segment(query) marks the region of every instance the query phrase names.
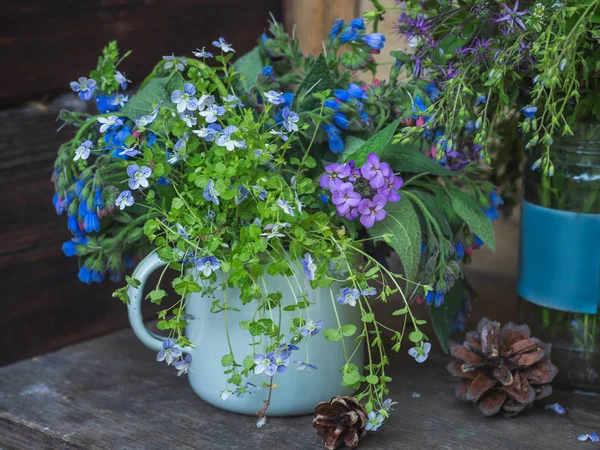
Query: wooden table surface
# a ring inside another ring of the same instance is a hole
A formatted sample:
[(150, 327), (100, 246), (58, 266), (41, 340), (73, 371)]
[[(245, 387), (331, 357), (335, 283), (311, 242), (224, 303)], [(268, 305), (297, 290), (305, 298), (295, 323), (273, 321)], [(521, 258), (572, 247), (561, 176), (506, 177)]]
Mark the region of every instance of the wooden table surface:
[[(166, 365), (155, 362), (154, 353), (143, 346), (128, 329), (0, 369), (0, 448), (29, 450), (56, 449), (164, 450), (169, 449), (265, 449), (321, 449), (320, 442), (311, 425), (312, 417), (270, 418), (266, 426), (260, 430), (255, 427), (256, 418), (228, 413), (212, 407), (196, 397), (184, 377), (178, 378)], [(393, 414), (379, 431), (368, 434), (359, 447), (365, 449), (573, 449), (597, 448), (598, 444), (578, 442), (577, 435), (594, 431), (600, 432), (600, 397), (577, 394), (557, 393), (542, 403), (560, 402), (569, 411), (563, 417), (538, 405), (518, 418), (485, 418), (469, 405), (454, 399), (454, 382), (444, 368), (448, 360), (447, 355), (434, 355), (422, 365), (400, 355), (393, 365), (390, 397), (397, 402)]]

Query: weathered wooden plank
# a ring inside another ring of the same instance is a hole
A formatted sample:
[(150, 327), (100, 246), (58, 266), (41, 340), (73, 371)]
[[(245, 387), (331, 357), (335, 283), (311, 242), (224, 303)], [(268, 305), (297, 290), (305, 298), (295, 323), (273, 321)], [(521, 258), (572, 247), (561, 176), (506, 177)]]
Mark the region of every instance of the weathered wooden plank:
[(69, 0), (57, 0), (50, 2), (27, 0), (16, 2), (3, 2), (0, 18), (0, 59), (10, 62), (11, 71), (10, 82), (0, 84), (0, 104), (13, 104), (24, 99), (39, 99), (45, 95), (61, 92), (68, 88), (68, 82), (86, 74), (95, 66), (98, 53), (109, 40), (118, 39), (121, 48), (134, 50), (133, 57), (123, 64), (123, 69), (132, 80), (141, 80), (161, 56), (172, 53), (189, 54), (196, 47), (209, 46), (214, 39), (224, 35), (240, 54), (251, 49), (266, 25), (269, 11), (279, 18), (281, 14), (281, 0), (222, 0), (216, 3), (211, 0), (180, 0), (160, 1), (138, 0), (89, 0), (81, 2)]
[[(130, 331), (126, 330), (0, 369), (0, 444), (18, 449), (45, 448), (41, 444), (60, 442), (69, 448), (147, 450), (171, 448), (213, 450), (220, 449), (280, 449), (301, 450), (322, 448), (311, 426), (311, 417), (271, 418), (263, 429), (255, 429), (255, 417), (235, 415), (216, 409), (195, 396), (185, 378), (177, 378), (172, 369), (154, 361), (154, 354), (139, 343)], [(454, 381), (444, 369), (448, 357), (436, 353), (425, 364), (417, 364), (403, 353), (394, 357), (390, 397), (399, 403), (383, 428), (367, 437), (360, 446), (365, 449), (523, 449), (542, 448), (581, 449), (576, 436), (598, 429), (600, 422), (600, 398), (558, 392), (546, 402), (560, 401), (568, 410), (568, 415), (561, 416), (537, 406), (520, 417), (511, 419), (482, 417), (477, 410), (454, 398)], [(41, 446), (30, 445), (22, 427), (32, 428), (31, 442)], [(13, 438), (16, 429), (20, 435), (18, 439)], [(415, 398), (412, 392), (418, 392), (421, 398)]]

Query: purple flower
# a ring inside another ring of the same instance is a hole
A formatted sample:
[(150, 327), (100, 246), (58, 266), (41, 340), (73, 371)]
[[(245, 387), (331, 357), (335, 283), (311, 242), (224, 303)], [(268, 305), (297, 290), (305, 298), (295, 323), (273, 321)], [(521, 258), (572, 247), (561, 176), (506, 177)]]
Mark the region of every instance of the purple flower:
[(446, 68), (442, 67), (440, 67), (440, 69), (444, 75), (444, 78), (447, 80), (453, 79), (461, 73), (461, 71), (455, 68), (452, 62), (450, 62)]
[(189, 372), (192, 359), (192, 358), (191, 354), (188, 354), (185, 358), (185, 359), (175, 362), (175, 367), (178, 371), (177, 375), (180, 376), (183, 374), (187, 374)]
[(130, 178), (128, 182), (130, 189), (134, 190), (143, 187), (148, 187), (149, 184), (147, 178), (149, 178), (152, 173), (152, 171), (149, 167), (145, 166), (139, 167), (135, 164), (132, 164), (127, 167), (127, 173)]
[(75, 162), (79, 159), (85, 160), (90, 156), (92, 144), (93, 143), (89, 140), (85, 140), (75, 151), (75, 155), (73, 159)]
[(287, 107), (282, 111), (283, 124), (287, 131), (290, 132), (294, 131), (298, 131), (297, 123), (299, 120), (298, 114), (292, 111)]
[(295, 361), (293, 362), (297, 365), (296, 370), (301, 371), (305, 371), (309, 373), (310, 373), (310, 370), (318, 370), (317, 366), (314, 365), (307, 362)]
[(158, 353), (156, 359), (158, 362), (166, 361), (168, 366), (174, 362), (174, 358), (179, 358), (182, 354), (181, 349), (175, 345), (174, 341), (168, 338), (162, 343), (162, 349)]
[(119, 83), (122, 90), (126, 90), (128, 85), (128, 82), (132, 82), (126, 78), (125, 74), (117, 70), (114, 76), (115, 80)]
[(122, 210), (126, 208), (124, 207), (131, 206), (132, 206), (135, 202), (133, 197), (131, 191), (127, 190), (121, 192), (115, 201), (115, 205), (119, 207), (121, 211)]
[(322, 326), (324, 322), (323, 320), (309, 320), (301, 329), (300, 327), (299, 333), (304, 336), (309, 336), (311, 337), (319, 333)]
[(386, 200), (384, 196), (377, 194), (372, 200), (368, 199), (363, 199), (358, 207), (358, 211), (361, 215), (360, 220), (361, 224), (367, 228), (371, 228), (375, 223), (384, 220), (388, 213), (383, 209), (386, 204)]
[(357, 207), (361, 201), (361, 195), (354, 191), (354, 186), (350, 182), (345, 182), (335, 187), (335, 190), (332, 190), (332, 203), (336, 205), (338, 214), (343, 216), (347, 214), (352, 207)]
[(195, 266), (197, 270), (201, 272), (204, 276), (209, 277), (211, 274), (219, 269), (221, 264), (219, 260), (213, 256), (206, 256), (199, 259), (195, 262)]
[(325, 166), (326, 173), (321, 176), (320, 181), (320, 186), (325, 189), (328, 188), (332, 189), (342, 184), (340, 179), (347, 178), (350, 174), (350, 167), (346, 164), (341, 164), (333, 163)]
[(422, 62), (422, 57), (420, 56), (416, 56), (416, 55), (411, 57), (411, 58), (414, 62), (414, 66), (412, 74), (413, 79), (414, 78), (422, 78), (424, 69)]
[(386, 39), (384, 35), (380, 33), (374, 33), (367, 35), (362, 38), (365, 43), (373, 50), (382, 50), (384, 46)]
[(311, 281), (315, 279), (315, 273), (317, 269), (317, 267), (312, 257), (309, 253), (306, 253), (304, 258), (302, 261), (302, 266), (304, 271), (307, 278)]
[(201, 49), (195, 49), (197, 50), (192, 53), (197, 57), (200, 58), (213, 58), (213, 54), (204, 50), (206, 49), (204, 47), (200, 50)]
[(174, 67), (177, 71), (183, 71), (185, 67), (187, 64), (187, 60), (184, 58), (176, 58), (173, 54), (168, 56), (163, 56), (162, 59), (166, 61), (164, 65), (164, 67), (166, 70), (170, 69)]
[(562, 415), (566, 413), (566, 411), (564, 407), (558, 403), (555, 403), (551, 404), (546, 404), (543, 409), (550, 410)]
[(170, 97), (172, 102), (177, 105), (177, 112), (182, 113), (187, 109), (192, 111), (198, 109), (198, 99), (192, 96), (196, 93), (196, 89), (194, 85), (190, 83), (185, 83), (184, 85), (183, 92), (179, 90), (175, 90)]
[(239, 129), (235, 126), (230, 125), (226, 127), (223, 131), (223, 133), (219, 135), (216, 139), (216, 144), (220, 146), (225, 147), (228, 151), (232, 151), (236, 148), (245, 148), (246, 144), (244, 140), (236, 140), (231, 138), (232, 134), (236, 132)]
[(386, 178), (384, 186), (378, 190), (378, 194), (384, 195), (387, 199), (387, 201), (394, 203), (400, 201), (400, 195), (397, 191), (403, 186), (403, 180), (400, 176), (391, 175), (390, 177)]
[(346, 215), (346, 218), (351, 221), (355, 220), (359, 215), (358, 207), (352, 207)]
[(265, 99), (270, 103), (274, 105), (277, 105), (285, 103), (285, 99), (283, 98), (283, 94), (284, 93), (280, 92), (279, 93), (273, 90), (266, 92), (263, 94)]
[(254, 371), (255, 374), (259, 374), (264, 373), (269, 376), (273, 376), (277, 371), (278, 367), (274, 360), (274, 352), (269, 352), (265, 355), (259, 354), (254, 355), (253, 360), (255, 364)]
[(338, 303), (342, 305), (348, 304), (353, 307), (356, 306), (356, 302), (360, 296), (360, 292), (358, 289), (346, 287), (341, 290), (339, 295), (337, 299)]
[(381, 163), (376, 153), (372, 153), (368, 155), (366, 163), (360, 168), (362, 176), (369, 181), (371, 187), (377, 189), (383, 187), (387, 178), (392, 175), (392, 171), (390, 167), (387, 163)]
[(78, 81), (74, 81), (70, 82), (70, 86), (73, 91), (77, 93), (79, 98), (83, 100), (90, 100), (92, 97), (97, 85), (96, 81), (92, 79), (88, 79), (84, 77), (79, 77)]
[(223, 37), (220, 37), (218, 41), (213, 41), (212, 44), (216, 47), (221, 49), (224, 53), (231, 52), (235, 53), (235, 51), (231, 45), (227, 43)]
[(512, 10), (505, 4), (501, 4), (504, 9), (504, 15), (501, 15), (493, 21), (497, 23), (502, 22), (506, 22), (510, 29), (514, 28), (515, 21), (523, 30), (527, 30), (526, 29), (525, 25), (520, 17), (530, 12), (526, 10), (518, 12), (519, 0), (517, 0)]
[(123, 125), (123, 121), (119, 118), (116, 116), (111, 115), (111, 116), (104, 118), (106, 117), (98, 117), (98, 122), (102, 124), (99, 131), (102, 133), (106, 132), (109, 128)]

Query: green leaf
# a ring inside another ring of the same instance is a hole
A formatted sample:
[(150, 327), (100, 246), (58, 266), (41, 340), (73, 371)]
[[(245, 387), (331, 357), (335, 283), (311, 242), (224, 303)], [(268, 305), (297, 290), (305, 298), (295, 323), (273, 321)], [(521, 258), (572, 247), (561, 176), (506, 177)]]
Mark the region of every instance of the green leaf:
[(415, 147), (409, 145), (395, 144), (389, 146), (382, 151), (382, 160), (389, 163), (393, 167), (395, 171), (414, 173), (428, 173), (437, 176), (441, 176), (454, 177), (458, 175), (457, 173), (445, 168), (428, 157)]
[(346, 324), (342, 326), (341, 331), (343, 335), (343, 336), (348, 337), (352, 336), (356, 333), (357, 329), (356, 325), (350, 324)]
[(310, 95), (306, 95), (309, 90), (313, 93), (330, 89), (333, 89), (334, 85), (329, 68), (323, 55), (321, 53), (298, 88), (294, 99), (295, 105), (299, 99), (305, 96), (298, 110), (301, 111), (306, 111), (315, 109), (320, 105), (320, 101)]
[(445, 195), (442, 199), (441, 195), (437, 197), (430, 193), (417, 189), (410, 189), (409, 191), (419, 198), (429, 212), (438, 224), (443, 234), (447, 237), (452, 237), (453, 235), (452, 230), (449, 224), (449, 219), (442, 208), (441, 203), (447, 203), (451, 210), (451, 208)]
[(449, 340), (453, 322), (459, 309), (461, 308), (465, 295), (466, 287), (462, 279), (457, 279), (452, 287), (445, 295), (443, 304), (439, 307), (431, 306), (429, 310), (431, 321), (433, 327), (441, 347), (447, 354), (449, 346)]
[(379, 382), (379, 378), (375, 375), (374, 374), (370, 374), (365, 378), (368, 383), (371, 384), (375, 385)]
[(418, 329), (413, 331), (409, 334), (409, 340), (414, 343), (418, 343), (422, 341), (424, 336), (422, 332)]
[(343, 374), (343, 384), (347, 386), (351, 386), (359, 382), (360, 380), (360, 374), (357, 372), (348, 372)]
[(361, 318), (363, 322), (368, 323), (372, 323), (374, 319), (375, 318), (374, 313), (364, 313)]
[[(343, 153), (346, 160), (354, 159), (356, 166), (361, 166), (366, 161), (367, 157), (370, 153), (374, 153), (381, 155), (390, 143), (394, 135), (399, 124), (400, 120), (397, 120), (390, 124), (382, 130), (368, 139), (365, 143), (352, 154), (352, 157), (347, 156), (346, 152)], [(397, 170), (395, 166), (393, 166), (395, 170)]]
[(150, 114), (159, 102), (159, 101), (168, 99), (170, 95), (166, 88), (168, 77), (157, 77), (149, 80), (147, 84), (134, 95), (125, 105), (119, 113), (119, 116), (124, 116), (134, 121), (140, 116)]
[(341, 160), (338, 162), (343, 162), (346, 160), (354, 159), (353, 156), (359, 148), (363, 146), (366, 141), (363, 139), (350, 135), (344, 139), (344, 151), (340, 155)]
[(341, 340), (342, 338), (342, 334), (339, 329), (336, 329), (330, 328), (325, 331), (324, 335), (327, 340), (336, 342)]
[(258, 46), (254, 48), (254, 49), (240, 57), (233, 65), (241, 76), (241, 83), (245, 90), (248, 91), (256, 84), (256, 81), (262, 70), (263, 64), (260, 54), (260, 50)]
[(410, 280), (414, 280), (416, 276), (418, 268), (420, 256), (421, 239), (421, 230), (418, 217), (412, 204), (406, 197), (402, 197), (399, 203), (390, 203), (386, 206), (387, 212), (387, 216), (385, 220), (375, 223), (373, 227), (368, 230), (369, 235), (373, 238), (378, 238), (384, 234), (391, 234), (391, 246), (398, 255), (403, 265), (406, 277)]
[(162, 301), (163, 298), (167, 295), (165, 291), (160, 289), (155, 289), (151, 291), (150, 291), (146, 298), (149, 298), (151, 302), (160, 305)]
[(474, 233), (495, 253), (495, 240), (493, 224), (474, 200), (465, 193), (453, 187), (449, 192), (452, 200), (452, 205), (457, 214), (465, 221), (473, 233)]
[(251, 369), (254, 364), (253, 358), (251, 355), (247, 355), (244, 359), (242, 363), (243, 367), (246, 369)]
[(233, 364), (234, 362), (234, 358), (232, 354), (230, 353), (225, 355), (224, 355), (221, 360), (221, 363), (223, 367), (227, 367)]
[(406, 314), (408, 311), (408, 307), (406, 306), (402, 308), (394, 311), (392, 313), (393, 316), (402, 315)]

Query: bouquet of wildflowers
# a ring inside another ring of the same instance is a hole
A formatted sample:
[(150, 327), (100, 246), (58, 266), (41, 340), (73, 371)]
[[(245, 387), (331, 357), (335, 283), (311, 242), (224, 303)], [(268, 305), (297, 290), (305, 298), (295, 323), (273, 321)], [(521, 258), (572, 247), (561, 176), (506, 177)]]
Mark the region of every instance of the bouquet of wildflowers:
[[(180, 300), (159, 313), (158, 328), (170, 334), (158, 358), (174, 364), (181, 374), (189, 370), (190, 356), (184, 357), (180, 349), (193, 344), (183, 334), (188, 321), (184, 309), (188, 294), (237, 287), (243, 305), (257, 310), (257, 321), (238, 324), (266, 345), (241, 359), (231, 351), (222, 361), (229, 385), (221, 395), (242, 395), (252, 388), (244, 381), (249, 373), (264, 373), (271, 379), (263, 385), (270, 390), (273, 376), (286, 371), (296, 346), (322, 331), (328, 340), (341, 342), (347, 362), (341, 369), (344, 386), (360, 389), (357, 398), (365, 401), (371, 429), (376, 429), (388, 414), (387, 388), (385, 334), (393, 340), (393, 351), (399, 351), (405, 335), (414, 344), (410, 351), (418, 363), (425, 361), (431, 346), (410, 306), (415, 301), (431, 304), (431, 318), (444, 348), (451, 330), (461, 324), (467, 311), (470, 289), (460, 266), (483, 241), (493, 247), (493, 234), (489, 217), (499, 200), (489, 183), (478, 181), (479, 162), (463, 159), (460, 164), (439, 164), (426, 151), (428, 138), (418, 138), (409, 146), (391, 142), (400, 125), (427, 120), (427, 105), (440, 94), (430, 83), (419, 79), (402, 82), (399, 78), (400, 65), (392, 66), (389, 80), (365, 84), (352, 81), (357, 70), (377, 70), (371, 54), (381, 51), (386, 38), (378, 32), (367, 33), (365, 21), (359, 18), (347, 24), (337, 20), (318, 58), (301, 55), (297, 41), (274, 22), (253, 51), (231, 62), (236, 50), (223, 37), (213, 43), (214, 49), (196, 49), (193, 58), (165, 55), (131, 98), (122, 93), (129, 81), (118, 68), (121, 61), (114, 43), (107, 46), (95, 72), (71, 85), (82, 99), (95, 99), (100, 115), (61, 113), (62, 120), (77, 127), (76, 136), (60, 148), (54, 171), (56, 212), (66, 212), (73, 239), (63, 246), (65, 253), (80, 259), (80, 279), (85, 282), (100, 281), (106, 273), (118, 279), (134, 261), (152, 252), (179, 274), (171, 284)], [(269, 311), (282, 307), (282, 292), (268, 292), (262, 277), (283, 275), (297, 284), (296, 265), (314, 288), (330, 288), (336, 307), (360, 309), (362, 330), (351, 324), (328, 324), (304, 314), (309, 305), (304, 298), (295, 299), (295, 320), (286, 327), (269, 319)], [(373, 311), (372, 304), (399, 295), (397, 329), (383, 325)], [(400, 256), (405, 273), (395, 273), (372, 253), (376, 245), (388, 246)], [(351, 337), (371, 350), (364, 371), (349, 361), (353, 350), (345, 348), (343, 337)], [(160, 305), (167, 293), (160, 283), (146, 298)], [(127, 286), (117, 290), (115, 296), (127, 302), (127, 288), (140, 282), (126, 275)], [(215, 300), (210, 312), (225, 314), (234, 307)], [(296, 361), (300, 370), (317, 369), (308, 361)], [(198, 278), (185, 271), (195, 267)]]

